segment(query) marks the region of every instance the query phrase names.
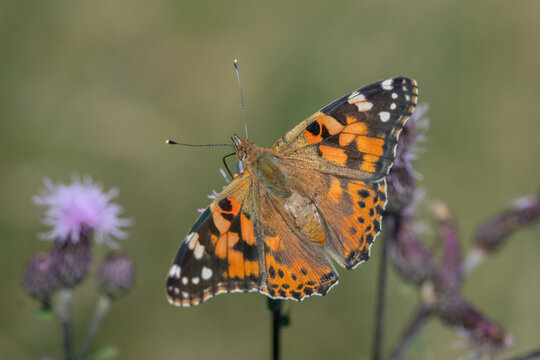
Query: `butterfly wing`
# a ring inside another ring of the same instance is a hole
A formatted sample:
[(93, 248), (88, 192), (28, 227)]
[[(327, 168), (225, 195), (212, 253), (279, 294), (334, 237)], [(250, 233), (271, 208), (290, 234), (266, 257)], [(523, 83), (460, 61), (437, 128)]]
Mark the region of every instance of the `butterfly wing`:
[(240, 291), (245, 292), (258, 290), (261, 286), (263, 279), (264, 267), (261, 261), (259, 245), (253, 233), (247, 199), (252, 197), (252, 179), (246, 172), (234, 178), (224, 189), (200, 217), (188, 234), (180, 248), (168, 274), (167, 283), (168, 300), (172, 304), (180, 306), (187, 306), (196, 305), (215, 295), (225, 292), (231, 292)]
[(287, 133), (275, 143), (272, 149), (282, 154), (284, 158), (293, 161), (301, 161), (303, 168), (347, 178), (376, 181), (387, 175), (393, 162), (398, 138), (402, 128), (413, 111), (417, 101), (417, 81), (402, 77), (397, 77), (371, 84), (346, 95), (325, 107)]
[(284, 167), (298, 185), (302, 193), (314, 203), (325, 228), (325, 248), (342, 266), (351, 269), (369, 258), (371, 244), (380, 231), (383, 212), (386, 204), (386, 177), (393, 163), (399, 135), (406, 121), (413, 112), (417, 98), (417, 86), (415, 81), (407, 78), (394, 78), (372, 84), (350, 93), (330, 104), (296, 127), (277, 141), (273, 148), (282, 154)]
[(264, 283), (260, 291), (273, 298), (301, 300), (312, 295), (325, 295), (338, 281), (338, 275), (322, 248), (308, 238), (294, 226), (294, 222), (284, 211), (283, 205), (278, 202), (262, 187), (256, 191), (259, 195), (257, 201), (258, 221), (254, 224), (255, 232), (263, 245), (264, 268), (267, 275)]
[(371, 246), (381, 229), (382, 218), (386, 202), (386, 179), (373, 182), (352, 179), (313, 171), (309, 168), (302, 168), (302, 162), (286, 164), (290, 167), (290, 172), (298, 181), (301, 192), (310, 199), (316, 208), (322, 223), (325, 235), (324, 247), (341, 266), (351, 269), (369, 259)]
[(200, 217), (186, 237), (170, 269), (167, 280), (168, 299), (171, 304), (182, 306), (196, 305), (220, 293), (258, 291), (270, 297), (300, 300), (307, 296), (316, 294), (323, 295), (338, 281), (338, 275), (322, 250), (313, 245), (286, 220), (279, 204), (245, 172), (235, 178), (219, 195)]

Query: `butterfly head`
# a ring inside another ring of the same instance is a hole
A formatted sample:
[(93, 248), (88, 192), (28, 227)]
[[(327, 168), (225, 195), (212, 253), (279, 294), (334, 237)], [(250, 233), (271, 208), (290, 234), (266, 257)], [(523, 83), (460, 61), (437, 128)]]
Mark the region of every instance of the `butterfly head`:
[(238, 135), (234, 134), (231, 138), (233, 143), (233, 146), (236, 152), (237, 157), (241, 161), (245, 161), (248, 156), (253, 148), (255, 147), (255, 144), (249, 140), (245, 140), (241, 139)]

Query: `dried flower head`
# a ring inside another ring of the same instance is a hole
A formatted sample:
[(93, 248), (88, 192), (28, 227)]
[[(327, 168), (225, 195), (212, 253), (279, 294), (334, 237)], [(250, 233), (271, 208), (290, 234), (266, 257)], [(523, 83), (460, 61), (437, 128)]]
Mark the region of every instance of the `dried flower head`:
[(433, 202), (431, 205), (432, 212), (438, 224), (438, 229), (440, 233), (440, 239), (443, 249), (442, 258), (433, 277), (433, 281), (435, 289), (439, 297), (448, 296), (458, 292), (462, 283), (461, 260), (461, 251), (456, 223), (452, 216), (447, 206), (441, 202)]
[(499, 350), (511, 344), (512, 339), (499, 325), (488, 319), (483, 315), (464, 299), (456, 295), (448, 297), (439, 302), (437, 306), (437, 311), (441, 319), (448, 324), (453, 326), (471, 342), (479, 352)]
[(60, 285), (56, 270), (55, 263), (50, 255), (45, 253), (41, 253), (34, 256), (28, 263), (23, 276), (23, 287), (27, 293), (36, 299), (47, 303), (51, 297)]
[(134, 266), (132, 261), (128, 256), (120, 254), (110, 254), (100, 268), (98, 278), (100, 288), (103, 293), (113, 300), (117, 299), (129, 291), (133, 285), (135, 274)]
[(127, 238), (127, 233), (120, 228), (131, 225), (131, 219), (118, 218), (123, 208), (110, 201), (118, 195), (118, 191), (114, 189), (104, 192), (101, 185), (94, 183), (90, 177), (86, 177), (81, 183), (79, 177), (74, 177), (71, 184), (55, 184), (47, 178), (44, 182), (46, 188), (41, 195), (34, 197), (34, 203), (48, 207), (43, 224), (53, 227), (50, 232), (41, 234), (41, 238), (63, 242), (67, 241), (78, 242), (82, 231), (91, 231), (96, 242), (105, 242), (114, 245), (111, 237), (122, 239)]
[(415, 110), (407, 122), (399, 137), (395, 160), (387, 178), (388, 184), (388, 197), (389, 201), (387, 208), (387, 212), (396, 212), (409, 204), (414, 200), (416, 190), (415, 181), (419, 176), (412, 166), (413, 161), (417, 159), (419, 153), (421, 152), (420, 143), (424, 141), (429, 124), (429, 120), (425, 115), (429, 107), (427, 104), (420, 104)]
[(486, 255), (497, 251), (503, 246), (513, 233), (523, 227), (540, 222), (540, 196), (527, 196), (515, 200), (512, 206), (501, 213), (489, 219), (476, 230), (475, 245), (468, 255), (463, 265), (463, 270), (466, 274), (482, 263)]
[(507, 210), (500, 214), (495, 216), (487, 221), (480, 227), (476, 233), (475, 246), (481, 249), (485, 252), (491, 252), (497, 250), (513, 232), (520, 228), (531, 224), (540, 222), (540, 197), (529, 196), (515, 200), (513, 205)]
[(419, 285), (431, 278), (435, 270), (435, 263), (431, 252), (421, 239), (417, 218), (418, 208), (419, 207), (424, 195), (422, 191), (416, 191), (411, 203), (400, 210), (396, 215), (397, 219), (397, 223), (395, 235), (389, 245), (389, 255), (399, 275), (409, 282)]

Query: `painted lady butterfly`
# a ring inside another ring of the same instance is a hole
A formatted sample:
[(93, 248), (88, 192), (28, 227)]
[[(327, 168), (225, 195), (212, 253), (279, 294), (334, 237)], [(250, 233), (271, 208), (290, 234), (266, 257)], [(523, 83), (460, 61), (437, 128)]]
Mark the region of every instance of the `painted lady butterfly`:
[(371, 245), (381, 229), (381, 220), (386, 202), (386, 177), (393, 163), (399, 134), (415, 108), (418, 93), (416, 81), (407, 78), (397, 77), (374, 83), (346, 95), (325, 107), (284, 135), (269, 149), (259, 147), (250, 141), (233, 136), (233, 144), (239, 159), (245, 163), (245, 171), (235, 176), (200, 217), (192, 228), (181, 246), (168, 275), (167, 284), (168, 299), (171, 304), (182, 306), (196, 305), (220, 293), (258, 291), (272, 298), (301, 300), (312, 295), (325, 295), (338, 281), (338, 275), (328, 256), (347, 269), (352, 269), (369, 258)]

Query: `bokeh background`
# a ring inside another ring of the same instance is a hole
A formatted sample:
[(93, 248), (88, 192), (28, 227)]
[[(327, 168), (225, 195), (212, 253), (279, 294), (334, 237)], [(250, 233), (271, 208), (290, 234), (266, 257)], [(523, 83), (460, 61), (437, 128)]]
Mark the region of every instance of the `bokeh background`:
[[(251, 138), (261, 146), (270, 146), (278, 137), (318, 109), (352, 89), (394, 75), (411, 76), (419, 82), (420, 102), (431, 104), (427, 150), (416, 164), (430, 197), (446, 201), (458, 219), (462, 244), (467, 249), (477, 225), (519, 196), (538, 193), (540, 182), (539, 99), (540, 91), (540, 2), (533, 0), (509, 1), (319, 1), (302, 2), (206, 1), (165, 0), (151, 1), (21, 1), (1, 0), (0, 5), (0, 309), (0, 359), (33, 359), (44, 353), (58, 353), (60, 338), (55, 323), (37, 320), (23, 310), (30, 301), (21, 290), (21, 273), (29, 256), (50, 246), (35, 237), (46, 229), (39, 223), (44, 211), (30, 202), (42, 187), (43, 177), (67, 183), (73, 173), (90, 175), (108, 187), (120, 188), (119, 202), (136, 222), (121, 249), (134, 257), (139, 272), (134, 292), (114, 305), (94, 345), (118, 344), (121, 359), (270, 358), (270, 317), (264, 296), (257, 294), (220, 296), (196, 308), (178, 309), (166, 303), (164, 281), (170, 264), (185, 234), (198, 215), (196, 209), (208, 205), (207, 193), (225, 184), (218, 172), (226, 148), (195, 149), (165, 146), (165, 138), (197, 143), (227, 142), (233, 133), (243, 134), (242, 115), (232, 60), (239, 58)], [(375, 289), (379, 246), (375, 244), (372, 260), (351, 272), (341, 269), (341, 283), (326, 296), (286, 305), (293, 325), (283, 331), (283, 359), (368, 359), (373, 335)], [(515, 343), (506, 355), (519, 354), (540, 344), (539, 231), (529, 229), (519, 232), (505, 248), (468, 277), (463, 293), (472, 303), (514, 335)], [(455, 346), (460, 337), (454, 331), (433, 320), (409, 353), (407, 359), (456, 359), (468, 350)], [(391, 274), (386, 349), (395, 343), (417, 300), (417, 291)], [(76, 292), (75, 329), (79, 337), (86, 326), (96, 299), (93, 277)]]

